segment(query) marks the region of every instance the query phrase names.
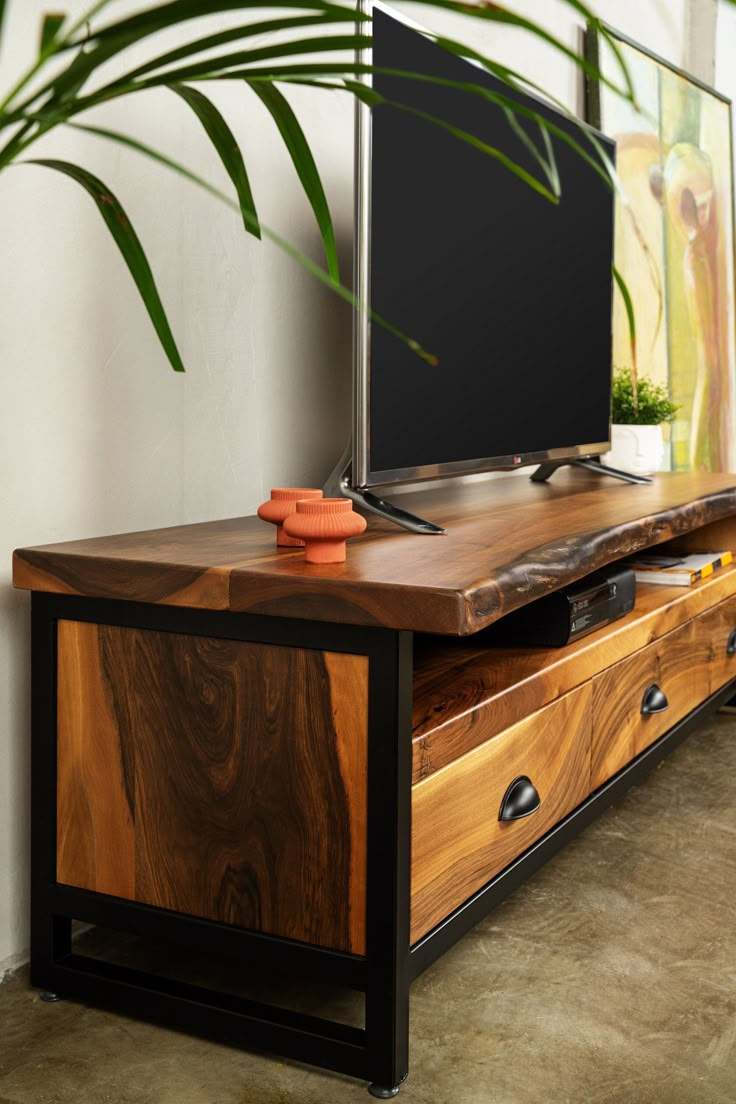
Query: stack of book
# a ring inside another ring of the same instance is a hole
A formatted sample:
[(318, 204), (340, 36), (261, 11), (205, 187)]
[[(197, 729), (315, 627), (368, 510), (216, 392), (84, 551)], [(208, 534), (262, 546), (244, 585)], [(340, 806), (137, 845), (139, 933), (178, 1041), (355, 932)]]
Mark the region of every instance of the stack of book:
[(651, 554), (643, 552), (622, 562), (634, 571), (637, 582), (667, 585), (690, 585), (710, 575), (716, 570), (731, 563), (733, 559), (732, 551), (724, 552), (707, 552), (684, 555)]

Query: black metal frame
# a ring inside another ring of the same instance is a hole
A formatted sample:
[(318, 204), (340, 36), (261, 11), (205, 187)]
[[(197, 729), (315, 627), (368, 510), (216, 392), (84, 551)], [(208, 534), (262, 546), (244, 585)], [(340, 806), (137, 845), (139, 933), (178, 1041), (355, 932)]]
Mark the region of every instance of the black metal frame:
[[(32, 871), (31, 982), (58, 994), (221, 1041), (267, 1051), (369, 1080), (390, 1090), (408, 1073), (409, 931), (411, 757), (411, 635), (406, 632), (267, 617), (35, 593), (32, 598)], [(329, 950), (58, 884), (56, 878), (56, 626), (58, 619), (73, 620), (366, 655), (368, 659), (368, 791), (366, 957)], [(71, 919), (82, 920), (216, 954), (226, 954), (301, 977), (336, 983), (365, 993), (365, 1027), (358, 1028), (142, 972), (71, 952)]]
[[(409, 943), (411, 787), (412, 638), (409, 632), (35, 593), (32, 602), (32, 874), (31, 983), (64, 996), (220, 1041), (267, 1051), (374, 1082), (374, 1095), (391, 1095), (408, 1073), (409, 989), (412, 981), (568, 841), (645, 774), (717, 708), (734, 696), (734, 678), (632, 761), (412, 947)], [(308, 945), (56, 883), (56, 622), (63, 619), (362, 654), (369, 659), (367, 884), (366, 957)], [(302, 978), (343, 985), (365, 994), (365, 1027), (358, 1028), (146, 973), (73, 953), (71, 943), (72, 918), (209, 953), (229, 956)]]

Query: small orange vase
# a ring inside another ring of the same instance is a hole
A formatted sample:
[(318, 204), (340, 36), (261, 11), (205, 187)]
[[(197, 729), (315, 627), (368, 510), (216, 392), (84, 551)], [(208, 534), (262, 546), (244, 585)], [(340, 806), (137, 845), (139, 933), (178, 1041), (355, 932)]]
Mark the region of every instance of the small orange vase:
[(257, 509), (258, 518), (276, 525), (277, 547), (304, 547), (302, 540), (290, 536), (283, 530), (283, 523), (286, 517), (294, 513), (297, 501), (302, 500), (321, 500), (323, 492), (319, 489), (311, 488), (273, 488), (271, 492), (271, 498)]
[(289, 536), (303, 540), (305, 544), (305, 558), (307, 562), (318, 564), (340, 563), (346, 561), (346, 540), (363, 532), (367, 523), (362, 516), (353, 511), (352, 500), (345, 498), (301, 500), (296, 503), (296, 511), (284, 521), (284, 530)]

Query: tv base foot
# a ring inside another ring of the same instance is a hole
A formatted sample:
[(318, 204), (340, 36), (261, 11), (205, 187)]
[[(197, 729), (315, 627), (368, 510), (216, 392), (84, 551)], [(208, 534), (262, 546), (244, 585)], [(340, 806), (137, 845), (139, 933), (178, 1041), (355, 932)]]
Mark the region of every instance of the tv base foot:
[(365, 489), (353, 487), (351, 483), (352, 465), (350, 458), (350, 449), (348, 449), (324, 485), (324, 493), (326, 497), (344, 497), (349, 498), (363, 509), (376, 514), (414, 533), (426, 535), (437, 535), (446, 533), (445, 529), (408, 512)]
[(371, 1096), (378, 1099), (391, 1099), (398, 1095), (400, 1090), (400, 1084), (393, 1086), (381, 1086), (374, 1084), (370, 1084), (368, 1087), (368, 1091)]
[(544, 482), (559, 468), (565, 466), (572, 466), (581, 467), (599, 474), (606, 475), (633, 484), (646, 484), (654, 481), (649, 477), (610, 467), (597, 460), (586, 458), (573, 460), (544, 462), (535, 470), (530, 479), (536, 482)]

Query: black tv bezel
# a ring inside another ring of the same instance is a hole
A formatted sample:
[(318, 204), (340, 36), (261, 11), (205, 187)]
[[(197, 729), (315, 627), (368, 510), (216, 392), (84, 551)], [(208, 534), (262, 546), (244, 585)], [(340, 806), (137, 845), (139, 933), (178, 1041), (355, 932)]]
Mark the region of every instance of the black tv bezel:
[[(561, 462), (600, 455), (610, 449), (610, 413), (608, 440), (578, 444), (551, 449), (376, 471), (370, 468), (371, 413), (370, 408), (371, 337), (372, 322), (370, 317), (371, 295), (371, 109), (363, 102), (356, 99), (355, 123), (355, 201), (353, 285), (358, 307), (354, 313), (353, 334), (353, 379), (352, 486), (359, 489), (396, 484), (413, 483), (447, 477), (513, 470), (550, 461)], [(432, 34), (380, 0), (359, 0), (359, 10), (370, 15), (376, 9), (432, 41)], [(609, 144), (612, 140), (589, 123), (576, 119), (577, 124)], [(525, 87), (524, 95), (548, 109), (556, 107)], [(372, 64), (372, 50), (359, 50), (356, 57), (359, 64)], [(363, 74), (358, 77), (364, 83), (371, 85), (371, 74)], [(478, 64), (469, 59), (464, 59), (471, 65)], [(610, 292), (613, 297), (613, 275)]]

